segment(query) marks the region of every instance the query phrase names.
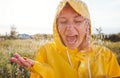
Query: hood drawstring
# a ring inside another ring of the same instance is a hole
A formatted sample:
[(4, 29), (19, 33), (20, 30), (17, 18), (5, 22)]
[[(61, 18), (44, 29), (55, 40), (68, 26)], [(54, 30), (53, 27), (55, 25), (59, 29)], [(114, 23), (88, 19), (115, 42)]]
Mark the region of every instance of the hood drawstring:
[(89, 78), (92, 78), (91, 74), (90, 65), (90, 58), (88, 56), (88, 70)]
[(73, 66), (72, 61), (71, 61), (69, 52), (68, 51), (66, 47), (66, 52), (68, 59), (69, 63), (71, 66), (72, 68)]
[[(91, 74), (90, 65), (90, 58), (88, 56), (88, 70), (89, 78), (92, 78)], [(66, 52), (68, 59), (69, 63), (71, 66), (72, 68), (73, 66), (72, 61), (71, 61), (69, 52), (68, 51), (66, 47)]]

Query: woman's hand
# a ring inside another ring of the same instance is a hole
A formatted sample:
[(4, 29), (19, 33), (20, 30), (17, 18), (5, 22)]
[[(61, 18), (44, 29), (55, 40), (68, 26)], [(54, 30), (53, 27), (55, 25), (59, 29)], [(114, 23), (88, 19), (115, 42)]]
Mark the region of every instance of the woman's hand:
[(34, 65), (34, 61), (30, 59), (21, 57), (19, 54), (15, 53), (14, 56), (15, 57), (12, 57), (9, 59), (10, 61), (20, 65), (21, 66), (26, 67), (24, 68), (29, 68), (33, 66)]

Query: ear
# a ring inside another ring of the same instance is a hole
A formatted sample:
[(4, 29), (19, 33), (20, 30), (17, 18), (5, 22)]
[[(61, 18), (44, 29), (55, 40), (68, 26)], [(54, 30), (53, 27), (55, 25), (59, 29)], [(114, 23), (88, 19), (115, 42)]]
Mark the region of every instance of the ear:
[(87, 34), (88, 32), (90, 36), (90, 21), (86, 19), (85, 22), (86, 30)]

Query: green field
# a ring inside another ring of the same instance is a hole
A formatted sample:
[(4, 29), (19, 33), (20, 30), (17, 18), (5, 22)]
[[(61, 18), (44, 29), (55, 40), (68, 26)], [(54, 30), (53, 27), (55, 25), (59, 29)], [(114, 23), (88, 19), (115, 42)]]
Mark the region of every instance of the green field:
[[(13, 63), (9, 62), (9, 58), (12, 56), (13, 56), (14, 53), (18, 53), (23, 56), (26, 57), (33, 59), (34, 59), (34, 57), (37, 51), (40, 46), (41, 45), (47, 42), (49, 42), (49, 40), (35, 40), (31, 39), (27, 40), (22, 40), (16, 39), (18, 40), (8, 40), (0, 41), (0, 78), (29, 78), (29, 71), (28, 71), (25, 69), (21, 67), (20, 66)], [(118, 59), (120, 65), (120, 42), (113, 43), (113, 42), (104, 41), (101, 45), (107, 46), (109, 48), (115, 53)]]

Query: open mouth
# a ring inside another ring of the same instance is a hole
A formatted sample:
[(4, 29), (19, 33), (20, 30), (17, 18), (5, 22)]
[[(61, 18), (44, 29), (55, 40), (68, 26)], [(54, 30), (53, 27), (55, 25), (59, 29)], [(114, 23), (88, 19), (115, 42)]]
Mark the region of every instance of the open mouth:
[(73, 35), (75, 36), (67, 36), (66, 39), (69, 45), (70, 44), (75, 44), (77, 40), (77, 35)]

